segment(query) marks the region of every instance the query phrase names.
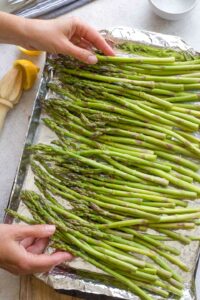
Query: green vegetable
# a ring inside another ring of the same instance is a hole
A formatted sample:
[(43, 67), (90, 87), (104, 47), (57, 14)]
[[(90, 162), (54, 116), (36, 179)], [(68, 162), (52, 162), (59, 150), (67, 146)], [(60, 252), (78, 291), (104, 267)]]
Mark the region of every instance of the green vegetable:
[[(60, 57), (55, 61), (50, 61), (56, 76), (56, 84), (48, 83), (49, 89), (54, 92), (55, 98), (48, 99), (43, 102), (43, 108), (47, 116), (42, 120), (58, 137), (50, 144), (37, 144), (27, 148), (31, 155), (31, 166), (39, 193), (23, 191), (20, 197), (31, 213), (32, 220), (9, 209), (8, 214), (29, 224), (48, 223), (56, 225), (56, 231), (51, 241), (51, 247), (70, 252), (99, 268), (116, 281), (116, 284), (125, 288), (143, 299), (152, 300), (155, 294), (167, 299), (170, 293), (181, 298), (183, 287), (182, 271), (188, 272), (190, 268), (179, 259), (180, 251), (167, 242), (175, 241), (185, 247), (199, 238), (188, 232), (200, 224), (200, 208), (188, 205), (199, 197), (200, 189), (196, 183), (200, 181), (199, 171), (200, 141), (197, 135), (200, 123), (200, 114), (198, 105), (200, 81), (199, 76), (200, 62), (198, 57), (190, 57), (181, 52), (175, 52), (169, 49), (155, 49), (151, 47), (128, 43), (120, 46), (138, 56), (122, 57), (113, 57), (97, 56), (99, 61), (98, 65), (86, 65), (69, 57)], [(179, 271), (173, 270), (175, 265)], [(65, 209), (67, 204), (71, 209)]]

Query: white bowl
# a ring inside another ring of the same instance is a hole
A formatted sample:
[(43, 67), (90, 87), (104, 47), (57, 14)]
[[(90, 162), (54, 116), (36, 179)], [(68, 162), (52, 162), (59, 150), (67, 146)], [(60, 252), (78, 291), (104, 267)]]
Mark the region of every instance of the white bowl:
[(162, 18), (169, 20), (178, 20), (183, 18), (194, 8), (198, 1), (199, 0), (149, 0), (149, 2), (152, 8), (155, 13), (156, 14)]

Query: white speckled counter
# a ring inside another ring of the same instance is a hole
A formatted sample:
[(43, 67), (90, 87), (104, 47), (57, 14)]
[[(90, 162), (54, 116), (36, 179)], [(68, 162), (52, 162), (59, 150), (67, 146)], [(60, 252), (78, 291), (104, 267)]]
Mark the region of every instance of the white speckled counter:
[[(147, 0), (97, 0), (92, 3), (85, 6), (74, 11), (70, 14), (76, 16), (80, 17), (94, 26), (99, 29), (114, 26), (122, 25), (170, 34), (179, 35), (194, 47), (195, 49), (200, 50), (200, 36), (199, 32), (200, 24), (200, 2), (196, 7), (186, 18), (180, 21), (172, 22), (163, 20), (153, 14), (150, 8)], [(6, 123), (0, 138), (0, 217), (2, 221), (4, 213), (4, 208), (6, 207), (19, 160), (27, 128), (29, 118), (32, 108), (35, 92), (37, 89), (37, 83), (35, 89), (25, 94), (20, 103), (14, 110), (9, 113)], [(19, 282), (18, 278), (1, 271), (0, 274), (0, 300), (18, 300)], [(0, 76), (2, 76), (11, 65), (12, 61), (20, 56), (15, 47), (2, 45), (0, 47)], [(200, 289), (198, 283), (200, 276), (200, 272), (197, 276), (197, 292), (200, 297)], [(38, 62), (42, 67), (43, 58), (41, 57)]]

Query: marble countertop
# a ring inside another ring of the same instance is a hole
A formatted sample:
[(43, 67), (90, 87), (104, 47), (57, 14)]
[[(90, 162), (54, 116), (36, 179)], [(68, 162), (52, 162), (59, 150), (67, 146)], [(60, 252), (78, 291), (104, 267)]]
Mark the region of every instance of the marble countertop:
[[(156, 16), (151, 10), (147, 0), (97, 0), (70, 13), (72, 15), (80, 17), (94, 26), (99, 29), (115, 26), (127, 26), (181, 36), (186, 41), (197, 50), (200, 50), (200, 37), (199, 33), (200, 23), (200, 4), (199, 2), (191, 14), (186, 17), (182, 20), (173, 22), (163, 20)], [(27, 129), (29, 119), (38, 85), (39, 79), (33, 90), (25, 93), (16, 108), (9, 112), (6, 122), (0, 137), (0, 219), (3, 220), (4, 210), (6, 208), (19, 161)], [(13, 300), (18, 300), (19, 279), (0, 270), (0, 299)], [(0, 73), (0, 77), (8, 70), (15, 59), (21, 57), (19, 52), (14, 46), (0, 45), (0, 60), (1, 64)], [(44, 57), (36, 58), (37, 65), (43, 66)], [(198, 295), (200, 295), (199, 285), (197, 284)], [(197, 283), (200, 277), (200, 273), (197, 277)], [(9, 288), (12, 281), (12, 290)]]

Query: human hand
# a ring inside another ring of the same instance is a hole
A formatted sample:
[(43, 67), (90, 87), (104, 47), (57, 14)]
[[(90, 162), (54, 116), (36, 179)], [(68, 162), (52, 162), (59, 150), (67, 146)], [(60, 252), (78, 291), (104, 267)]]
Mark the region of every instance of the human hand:
[(28, 49), (33, 50), (40, 50), (55, 54), (62, 54), (69, 55), (73, 56), (79, 60), (89, 64), (94, 64), (97, 62), (97, 58), (92, 51), (92, 47), (102, 51), (106, 55), (114, 56), (114, 52), (111, 47), (107, 44), (105, 40), (98, 31), (86, 24), (86, 23), (75, 17), (68, 17), (64, 16), (57, 19), (49, 20), (34, 20), (26, 19), (25, 23), (26, 31), (26, 37), (22, 43), (22, 46)]
[(47, 272), (55, 266), (65, 261), (69, 261), (73, 258), (71, 254), (64, 252), (56, 252), (50, 255), (43, 253), (47, 245), (48, 245), (49, 237), (52, 236), (55, 231), (55, 225), (8, 225), (0, 224), (0, 267), (14, 274), (31, 274), (41, 272)]

